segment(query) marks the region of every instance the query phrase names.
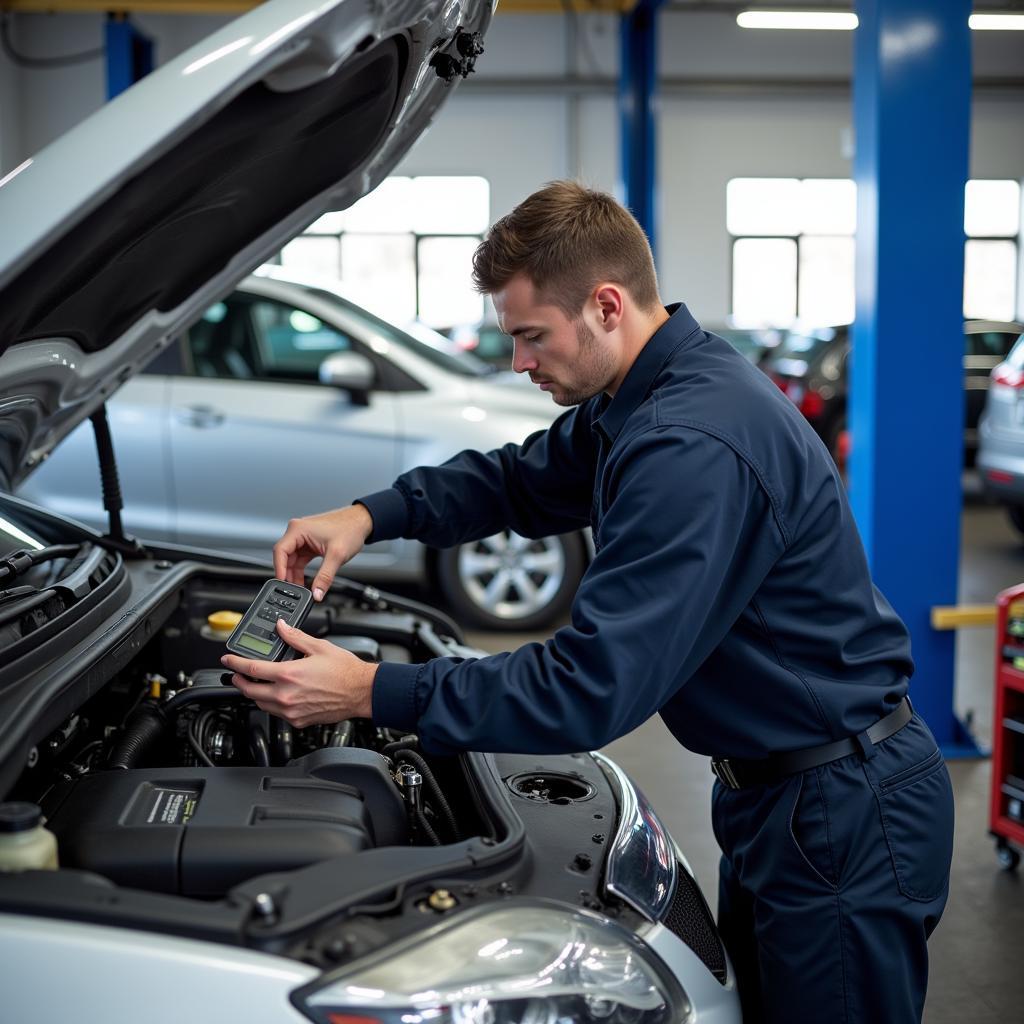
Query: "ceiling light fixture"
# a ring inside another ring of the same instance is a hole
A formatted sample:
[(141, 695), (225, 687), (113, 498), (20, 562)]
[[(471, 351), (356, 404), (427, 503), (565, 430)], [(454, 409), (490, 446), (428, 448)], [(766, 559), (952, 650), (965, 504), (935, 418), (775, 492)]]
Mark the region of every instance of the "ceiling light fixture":
[(1004, 13), (983, 13), (969, 15), (969, 27), (974, 30), (1003, 31), (1024, 31), (1024, 14)]
[[(857, 15), (851, 12), (796, 10), (746, 10), (737, 14), (736, 20), (739, 27), (755, 29), (813, 30), (855, 30), (858, 25)], [(972, 13), (969, 17), (969, 26), (972, 30), (987, 31), (1024, 31), (1024, 13)]]
[(749, 10), (738, 13), (736, 19), (739, 26), (744, 28), (763, 29), (818, 30), (834, 30), (847, 31), (856, 29), (858, 22), (857, 15), (851, 12), (825, 11), (787, 11)]

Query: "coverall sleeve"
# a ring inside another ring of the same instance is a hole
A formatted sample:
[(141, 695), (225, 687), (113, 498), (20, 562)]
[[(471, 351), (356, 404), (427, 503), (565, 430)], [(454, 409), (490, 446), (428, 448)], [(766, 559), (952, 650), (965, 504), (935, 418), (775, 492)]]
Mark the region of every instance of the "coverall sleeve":
[(392, 488), (358, 499), (370, 512), (374, 525), (370, 542), (401, 537), (420, 540), (436, 547), (447, 547), (488, 536), (507, 528), (531, 539), (576, 530), (588, 525), (596, 465), (596, 450), (590, 424), (588, 404), (561, 415), (550, 428), (530, 435), (521, 445), (509, 444), (486, 453), (467, 449), (438, 467), (420, 467), (400, 476)]
[(770, 502), (751, 467), (724, 442), (692, 428), (653, 427), (629, 442), (608, 470), (609, 502), (599, 530), (599, 551), (579, 587), (569, 624), (545, 644), (528, 644), (514, 652), (475, 659), (436, 659), (420, 666), (381, 664), (373, 688), (373, 716), (376, 723), (416, 731), (428, 753), (451, 753), (465, 749), (549, 753), (595, 749), (628, 732), (651, 716), (679, 689), (720, 642), (742, 612), (786, 546)]

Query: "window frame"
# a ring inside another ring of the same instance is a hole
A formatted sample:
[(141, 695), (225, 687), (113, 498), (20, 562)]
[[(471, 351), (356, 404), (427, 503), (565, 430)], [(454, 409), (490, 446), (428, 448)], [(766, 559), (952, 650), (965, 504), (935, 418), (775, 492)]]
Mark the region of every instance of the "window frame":
[[(341, 227), (335, 231), (312, 231), (308, 228), (293, 239), (333, 239), (336, 243), (337, 257), (335, 271), (338, 280), (344, 282), (344, 264), (342, 253), (344, 236), (363, 236), (384, 235), (411, 238), (413, 261), (413, 298), (414, 318), (422, 321), (422, 311), (420, 298), (421, 282), (421, 243), (425, 240), (437, 238), (469, 239), (478, 244), (483, 240), (486, 229), (479, 232), (455, 231), (423, 231), (412, 228), (406, 231), (371, 231)], [(447, 175), (398, 175), (413, 181), (421, 177), (476, 178), (483, 178), (481, 174)], [(488, 224), (490, 220), (490, 181), (486, 179), (488, 183)], [(460, 322), (441, 325), (441, 329), (462, 326)], [(478, 320), (473, 322), (481, 322), (486, 319), (486, 307), (484, 307)], [(277, 254), (272, 262), (286, 266)]]
[[(846, 236), (835, 232), (821, 233), (816, 232), (757, 234), (733, 234), (728, 228), (728, 207), (725, 219), (727, 235), (730, 240), (730, 253), (728, 283), (729, 317), (735, 316), (735, 246), (738, 241), (752, 239), (786, 240), (796, 242), (796, 258), (795, 307), (793, 319), (788, 325), (775, 325), (781, 328), (786, 329), (801, 321), (800, 309), (804, 286), (801, 273), (802, 239), (807, 238), (856, 238), (856, 232)], [(1024, 310), (1024, 266), (1022, 260), (1024, 229), (1024, 183), (1018, 179), (998, 178), (971, 178), (965, 185), (965, 203), (967, 183), (974, 181), (996, 181), (1017, 180), (1021, 197), (1021, 208), (1016, 235), (971, 235), (964, 231), (963, 251), (965, 268), (962, 288), (966, 296), (966, 254), (968, 243), (975, 241), (988, 242), (1009, 242), (1013, 244), (1015, 267), (1013, 290), (1013, 308), (1015, 318), (1020, 319)], [(778, 179), (803, 181), (810, 180), (852, 180), (848, 179), (827, 179), (796, 177), (792, 175), (776, 175)], [(763, 177), (755, 175), (742, 175), (737, 177)], [(979, 319), (965, 314), (964, 319)], [(728, 197), (728, 180), (725, 191)]]

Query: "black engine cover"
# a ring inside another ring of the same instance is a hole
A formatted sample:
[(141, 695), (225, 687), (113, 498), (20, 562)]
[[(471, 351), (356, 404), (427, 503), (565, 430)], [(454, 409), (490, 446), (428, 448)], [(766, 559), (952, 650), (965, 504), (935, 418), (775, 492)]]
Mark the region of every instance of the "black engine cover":
[(66, 783), (52, 790), (44, 804), (48, 827), (57, 835), (61, 865), (94, 871), (122, 885), (199, 897), (220, 897), (234, 885), (263, 873), (284, 871), (378, 846), (407, 843), (406, 817), (402, 801), (379, 754), (356, 749), (323, 750), (279, 768), (172, 768), (101, 772)]

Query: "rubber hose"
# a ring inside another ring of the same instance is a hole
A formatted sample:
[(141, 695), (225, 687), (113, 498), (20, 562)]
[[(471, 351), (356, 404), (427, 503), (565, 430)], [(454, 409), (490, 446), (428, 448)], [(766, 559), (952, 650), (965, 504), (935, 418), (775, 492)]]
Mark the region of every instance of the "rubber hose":
[(254, 761), (257, 766), (266, 767), (270, 767), (270, 760), (269, 747), (266, 734), (261, 725), (255, 725), (250, 730), (250, 746)]
[(433, 846), (441, 846), (440, 839), (427, 820), (423, 811), (418, 809), (413, 812), (418, 828)]
[(272, 717), (270, 721), (275, 763), (280, 765), (284, 765), (291, 760), (293, 753), (293, 733), (290, 725), (283, 719)]
[(393, 757), (399, 751), (413, 748), (418, 745), (418, 737), (414, 735), (407, 735), (397, 740), (389, 743), (383, 746), (380, 751), (384, 756)]
[(136, 767), (144, 754), (163, 734), (166, 727), (166, 717), (163, 711), (157, 704), (148, 701), (142, 703), (133, 711), (125, 725), (122, 735), (111, 753), (108, 762), (108, 768), (126, 770)]
[(448, 826), (453, 838), (458, 842), (462, 837), (453, 813), (436, 779), (423, 757), (411, 750), (398, 750), (395, 755), (395, 760), (399, 762), (406, 761), (414, 765), (422, 776), (424, 785), (441, 816)]
[(179, 710), (185, 705), (196, 702), (205, 703), (213, 703), (223, 701), (246, 701), (250, 699), (233, 687), (198, 686), (182, 689), (163, 704), (164, 713), (170, 714)]

